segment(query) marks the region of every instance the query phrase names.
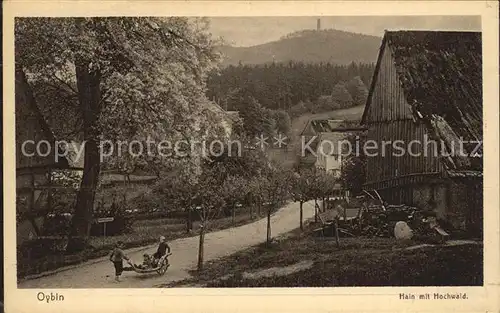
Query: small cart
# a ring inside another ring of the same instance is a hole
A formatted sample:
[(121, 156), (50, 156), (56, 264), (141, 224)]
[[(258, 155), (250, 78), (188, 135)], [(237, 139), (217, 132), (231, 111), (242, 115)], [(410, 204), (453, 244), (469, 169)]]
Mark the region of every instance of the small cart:
[(128, 263), (132, 266), (132, 270), (140, 274), (144, 274), (149, 273), (156, 272), (160, 275), (164, 275), (170, 265), (168, 261), (168, 256), (169, 256), (173, 253), (169, 253), (159, 259), (156, 267), (146, 268), (140, 268), (136, 266), (131, 262)]

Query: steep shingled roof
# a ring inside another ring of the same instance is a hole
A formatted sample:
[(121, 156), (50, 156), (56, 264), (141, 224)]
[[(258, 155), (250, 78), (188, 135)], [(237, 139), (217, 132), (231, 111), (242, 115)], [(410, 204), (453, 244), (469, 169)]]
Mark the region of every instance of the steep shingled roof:
[[(386, 31), (382, 44), (381, 55), (385, 45), (390, 46), (397, 72), (408, 103), (411, 107), (415, 119), (421, 121), (426, 125), (431, 136), (448, 143), (457, 139), (465, 141), (482, 141), (483, 137), (482, 130), (483, 123), (482, 110), (482, 44), (480, 32), (430, 31)], [(444, 164), (450, 169), (473, 169), (478, 170), (482, 168), (482, 158), (467, 158), (455, 161), (448, 158)], [(470, 153), (476, 147), (475, 143), (466, 143), (463, 148)], [(366, 109), (370, 105), (373, 89), (372, 85), (367, 102)], [(478, 152), (482, 154), (482, 149)]]
[[(55, 136), (40, 110), (36, 102), (33, 92), (24, 72), (16, 65), (15, 75), (16, 109), (16, 119), (30, 124), (30, 117), (34, 117), (37, 123), (26, 125), (16, 124), (16, 145), (20, 145), (22, 144), (21, 140), (36, 140), (33, 136), (25, 132), (26, 129), (33, 128), (35, 134), (43, 135), (43, 139), (48, 140), (50, 144), (54, 144), (57, 141)], [(49, 158), (44, 158), (40, 156), (35, 156), (43, 160), (41, 163), (52, 166), (58, 166), (62, 168), (66, 168), (70, 165), (66, 156), (60, 157), (57, 162), (52, 160)], [(58, 147), (60, 155), (63, 155), (62, 148)], [(19, 164), (15, 163), (17, 167)]]
[(473, 32), (443, 32), (421, 31), (401, 31), (397, 32), (387, 32), (387, 40), (392, 49), (396, 67), (409, 104), (415, 105), (417, 110), (424, 116), (435, 114), (441, 116), (447, 121), (457, 134), (469, 139), (482, 139), (482, 56), (481, 33)]

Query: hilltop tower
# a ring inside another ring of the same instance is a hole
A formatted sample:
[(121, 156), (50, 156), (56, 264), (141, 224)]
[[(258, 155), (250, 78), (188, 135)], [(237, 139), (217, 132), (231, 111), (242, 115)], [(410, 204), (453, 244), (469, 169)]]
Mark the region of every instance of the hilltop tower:
[(317, 20), (317, 31), (320, 31), (321, 29), (321, 21), (319, 17)]

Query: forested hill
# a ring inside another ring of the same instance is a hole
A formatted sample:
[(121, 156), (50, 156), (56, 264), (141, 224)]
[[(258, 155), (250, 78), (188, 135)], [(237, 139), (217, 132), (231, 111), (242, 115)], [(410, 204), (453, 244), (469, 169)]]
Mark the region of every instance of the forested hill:
[(346, 65), (352, 62), (361, 63), (371, 63), (375, 62), (382, 39), (378, 37), (330, 29), (321, 31), (311, 30), (305, 30), (290, 34), (277, 41), (267, 43), (255, 46), (245, 47), (219, 46), (218, 50), (224, 55), (223, 66), (241, 64), (261, 64), (275, 62), (279, 62), (298, 61), (308, 63), (314, 63), (327, 62), (340, 65)]
[(232, 106), (238, 103), (234, 99), (244, 95), (252, 97), (264, 107), (270, 109), (290, 110), (299, 115), (303, 112), (327, 111), (364, 104), (374, 69), (374, 64), (362, 64), (352, 63), (348, 65), (338, 65), (327, 63), (308, 64), (301, 62), (289, 62), (287, 63), (276, 63), (261, 65), (248, 65), (228, 66), (218, 73), (214, 73), (209, 77), (207, 95), (228, 110), (238, 110), (239, 108)]

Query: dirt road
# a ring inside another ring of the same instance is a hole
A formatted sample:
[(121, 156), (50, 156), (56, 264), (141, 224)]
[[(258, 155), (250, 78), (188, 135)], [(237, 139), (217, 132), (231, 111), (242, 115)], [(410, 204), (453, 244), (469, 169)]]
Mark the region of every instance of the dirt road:
[[(107, 257), (81, 264), (74, 268), (36, 279), (20, 281), (17, 288), (148, 288), (175, 281), (189, 278), (188, 270), (196, 267), (199, 237), (195, 236), (176, 240), (169, 242), (173, 253), (169, 259), (171, 265), (164, 277), (154, 274), (141, 275), (134, 272), (124, 272), (121, 283), (114, 282), (114, 267)], [(264, 218), (253, 223), (207, 234), (205, 238), (205, 261), (213, 260), (230, 254), (265, 241), (266, 233), (266, 219)], [(272, 217), (272, 236), (278, 236), (299, 227), (299, 203), (290, 203), (275, 213)], [(156, 245), (138, 249), (126, 251), (128, 256), (137, 263), (142, 262), (142, 254), (147, 253), (154, 253)], [(304, 220), (313, 217), (314, 213), (313, 203), (305, 203), (304, 208)]]

